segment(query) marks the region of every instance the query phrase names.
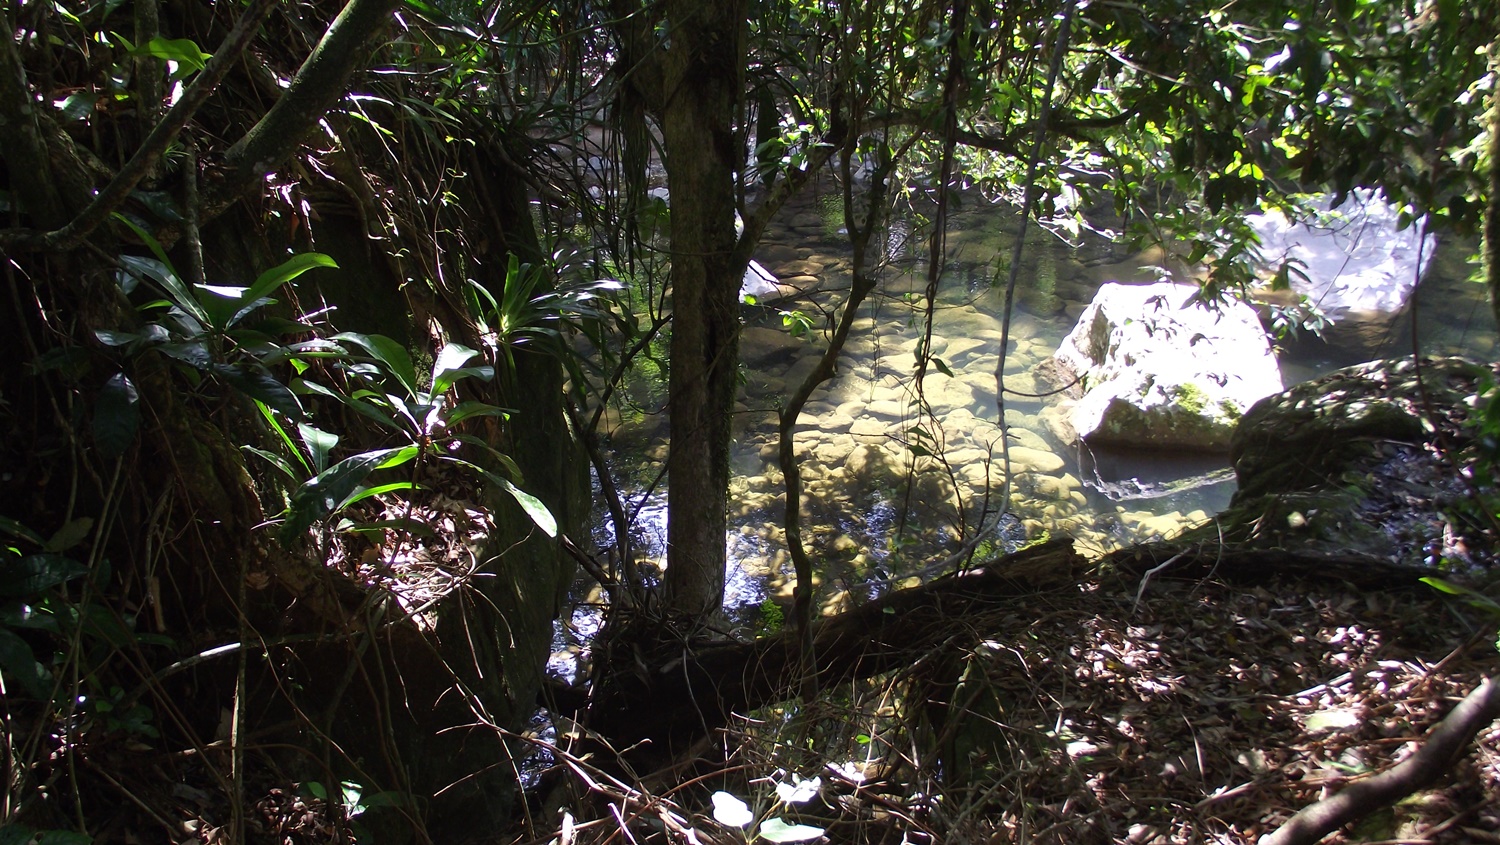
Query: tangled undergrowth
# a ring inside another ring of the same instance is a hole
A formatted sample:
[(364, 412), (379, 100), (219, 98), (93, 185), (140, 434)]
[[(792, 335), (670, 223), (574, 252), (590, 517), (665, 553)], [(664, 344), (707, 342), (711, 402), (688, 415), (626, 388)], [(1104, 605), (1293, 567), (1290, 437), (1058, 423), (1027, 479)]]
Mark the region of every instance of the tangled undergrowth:
[[(1484, 677), (1500, 669), (1493, 622), (1433, 593), (1353, 591), (1310, 581), (1239, 587), (1216, 582), (1154, 582), (1138, 602), (1136, 581), (1109, 576), (1053, 595), (1048, 602), (963, 620), (943, 647), (914, 657), (909, 671), (822, 694), (811, 706), (757, 711), (700, 749), (693, 764), (632, 778), (603, 772), (597, 759), (558, 754), (569, 787), (535, 812), (515, 843), (822, 841), (846, 842), (1145, 843), (1252, 843), (1300, 809), (1362, 775), (1384, 769), (1411, 753), (1417, 741)], [(1418, 793), (1330, 842), (1500, 842), (1500, 725), (1491, 725), (1437, 787)]]

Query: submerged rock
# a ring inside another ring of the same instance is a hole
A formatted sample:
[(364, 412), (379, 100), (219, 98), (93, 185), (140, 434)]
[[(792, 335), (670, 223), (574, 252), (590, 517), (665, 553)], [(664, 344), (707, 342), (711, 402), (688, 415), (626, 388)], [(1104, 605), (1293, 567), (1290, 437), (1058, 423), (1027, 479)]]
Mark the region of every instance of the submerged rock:
[(1279, 370), (1255, 311), (1238, 300), (1210, 307), (1195, 299), (1197, 286), (1168, 283), (1136, 285), (1104, 284), (1055, 354), (1053, 363), (1038, 367), (1038, 374), (1065, 381), (1079, 379), (1085, 391), (1072, 405), (1067, 416), (1077, 437), (1093, 443), (1133, 448), (1227, 451), (1237, 420), (1253, 403), (1282, 389)]

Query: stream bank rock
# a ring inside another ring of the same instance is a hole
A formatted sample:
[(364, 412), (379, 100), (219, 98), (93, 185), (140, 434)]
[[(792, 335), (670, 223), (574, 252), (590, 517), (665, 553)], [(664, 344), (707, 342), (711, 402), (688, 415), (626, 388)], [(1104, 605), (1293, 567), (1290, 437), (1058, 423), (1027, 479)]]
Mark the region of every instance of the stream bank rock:
[[(1483, 365), (1461, 358), (1414, 358), (1408, 357), (1359, 364), (1301, 384), (1259, 402), (1245, 415), (1233, 440), (1232, 454), (1239, 487), (1228, 509), (1203, 530), (1202, 538), (1259, 548), (1285, 548), (1343, 554), (1353, 553), (1409, 565), (1448, 563), (1463, 566), (1493, 562), (1493, 550), (1483, 550), (1482, 530), (1460, 517), (1468, 506), (1468, 490), (1459, 473), (1473, 461), (1474, 439), (1466, 421), (1478, 401), (1479, 385), (1500, 375), (1500, 365)], [(1475, 483), (1493, 485), (1493, 480), (1475, 478)]]
[(1076, 379), (1086, 388), (1065, 413), (1077, 437), (1095, 444), (1141, 449), (1171, 449), (1226, 452), (1238, 418), (1255, 402), (1282, 389), (1280, 373), (1265, 334), (1253, 309), (1238, 300), (1208, 306), (1197, 299), (1198, 287), (1167, 282), (1144, 285), (1112, 283), (1104, 284), (1053, 357), (1038, 373), (1065, 384)]

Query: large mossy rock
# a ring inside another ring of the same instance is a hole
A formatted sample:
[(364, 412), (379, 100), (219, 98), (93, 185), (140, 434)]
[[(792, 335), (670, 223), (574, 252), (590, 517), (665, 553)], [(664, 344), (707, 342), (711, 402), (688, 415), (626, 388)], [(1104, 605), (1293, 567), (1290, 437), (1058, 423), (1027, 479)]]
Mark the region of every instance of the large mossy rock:
[(1061, 378), (1079, 378), (1085, 390), (1067, 413), (1078, 437), (1092, 444), (1142, 449), (1169, 449), (1217, 452), (1227, 451), (1238, 418), (1256, 401), (1282, 389), (1279, 370), (1255, 311), (1240, 301), (1207, 306), (1195, 297), (1198, 286), (1167, 283), (1132, 285), (1110, 283), (1103, 285), (1054, 356)]
[(1463, 422), (1489, 367), (1459, 358), (1404, 358), (1362, 363), (1301, 384), (1258, 402), (1243, 418), (1232, 442), (1232, 458), (1240, 486), (1229, 508), (1204, 530), (1203, 539), (1220, 539), (1256, 547), (1362, 554), (1402, 563), (1430, 563), (1457, 554), (1464, 529), (1451, 515), (1461, 511), (1467, 492), (1451, 462), (1471, 445)]

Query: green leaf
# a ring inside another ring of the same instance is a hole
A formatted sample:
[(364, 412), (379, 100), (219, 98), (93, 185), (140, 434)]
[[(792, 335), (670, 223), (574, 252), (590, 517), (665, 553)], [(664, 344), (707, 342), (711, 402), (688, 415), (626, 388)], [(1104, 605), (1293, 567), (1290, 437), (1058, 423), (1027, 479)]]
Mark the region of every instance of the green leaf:
[(201, 370), (209, 369), (213, 362), (212, 354), (205, 343), (201, 341), (192, 341), (179, 343), (166, 343), (155, 346), (156, 351)]
[(57, 105), (58, 110), (66, 120), (73, 121), (86, 119), (93, 114), (98, 93), (91, 89), (72, 94)]
[(242, 445), (240, 448), (265, 460), (282, 473), (290, 481), (295, 484), (298, 480), (298, 476), (289, 462), (279, 455), (250, 445)]
[(75, 518), (62, 526), (52, 535), (44, 546), (45, 551), (55, 553), (64, 552), (81, 544), (87, 537), (94, 524), (93, 518), (84, 516)]
[[(192, 39), (167, 39), (159, 36), (140, 46), (128, 46), (127, 52), (134, 56), (148, 56), (176, 62), (185, 69), (193, 71), (200, 71), (205, 67), (207, 59), (211, 58), (211, 54), (203, 52)], [(124, 38), (116, 35), (123, 43), (130, 45)]]
[(423, 488), (409, 481), (399, 481), (371, 487), (359, 487), (352, 493), (338, 506), (337, 510), (341, 511), (359, 502), (372, 497), (399, 490), (418, 490)]
[(493, 416), (504, 417), (508, 416), (513, 411), (490, 404), (476, 401), (465, 401), (456, 405), (444, 415), (444, 423), (450, 427), (455, 426), (468, 418), (477, 417), (489, 417)]
[(402, 346), (391, 338), (379, 334), (369, 335), (351, 332), (346, 332), (332, 337), (333, 341), (343, 341), (355, 344), (366, 350), (369, 355), (383, 365), (385, 370), (396, 378), (402, 385), (410, 396), (416, 396), (418, 392), (415, 371), (408, 351)]
[(33, 832), (27, 826), (16, 824), (0, 825), (0, 845), (30, 845), (33, 838)]
[(454, 374), (461, 372), (464, 364), (479, 354), (476, 350), (454, 343), (447, 343), (440, 352), (433, 366), (431, 394), (435, 396), (443, 394), (452, 383), (461, 377)]
[(216, 364), (211, 369), (234, 388), (256, 400), (260, 401), (291, 419), (301, 419), (305, 412), (293, 392), (263, 368), (251, 363), (245, 362), (236, 365)]
[(88, 570), (84, 564), (59, 554), (42, 553), (27, 556), (15, 561), (0, 563), (0, 597), (23, 598), (34, 599), (50, 588), (86, 575)]
[(1470, 591), (1466, 588), (1462, 587), (1440, 578), (1428, 576), (1418, 580), (1440, 591), (1451, 595), (1460, 596), (1467, 595)]
[(26, 540), (38, 546), (44, 545), (44, 539), (34, 531), (9, 517), (0, 516), (0, 530), (16, 538)]
[(390, 469), (408, 463), (417, 457), (421, 450), (421, 446), (409, 445), (390, 450), (391, 454), (376, 467), (376, 469)]
[(338, 435), (324, 431), (312, 425), (298, 422), (297, 427), (300, 435), (312, 459), (312, 466), (317, 472), (321, 472), (327, 468), (329, 455), (340, 439)]
[(403, 450), (399, 449), (383, 449), (363, 453), (346, 458), (308, 481), (292, 494), (287, 516), (281, 530), (283, 541), (291, 541), (315, 522), (333, 513), (360, 485), (367, 475)]
[(825, 829), (806, 825), (789, 823), (780, 817), (768, 820), (761, 824), (758, 833), (759, 837), (774, 843), (794, 843), (811, 841), (820, 837), (825, 833)]
[(534, 496), (519, 489), (507, 479), (492, 473), (487, 473), (491, 481), (495, 483), (512, 496), (531, 519), (548, 537), (555, 538), (557, 534), (557, 525), (556, 520), (544, 503)]
[(122, 373), (116, 373), (108, 379), (99, 394), (94, 405), (91, 429), (94, 442), (100, 453), (105, 459), (113, 459), (123, 454), (134, 441), (140, 422), (139, 399), (135, 385)]
[[(7, 629), (0, 628), (0, 674), (4, 675), (8, 688), (7, 693), (18, 692), (36, 700), (44, 700), (50, 695), (50, 677), (45, 667), (37, 661), (31, 649), (25, 641)], [(4, 841), (2, 831), (0, 831), (0, 841)]]
[(508, 493), (520, 506), (527, 515), (547, 536), (555, 538), (557, 534), (557, 521), (545, 504), (538, 498), (516, 487), (509, 479), (470, 462), (449, 456), (445, 460), (465, 467), (479, 473), (493, 484)]
[[(117, 259), (122, 272), (138, 279), (149, 279), (155, 282), (175, 307), (197, 324), (193, 333), (201, 333), (211, 322), (209, 315), (169, 264), (164, 261), (138, 256), (123, 255)], [(126, 286), (122, 283), (122, 291)]]
[(283, 284), (296, 278), (307, 271), (319, 267), (338, 268), (336, 262), (326, 254), (311, 252), (296, 255), (287, 261), (262, 273), (246, 291), (245, 296), (246, 301), (253, 301), (269, 296)]

